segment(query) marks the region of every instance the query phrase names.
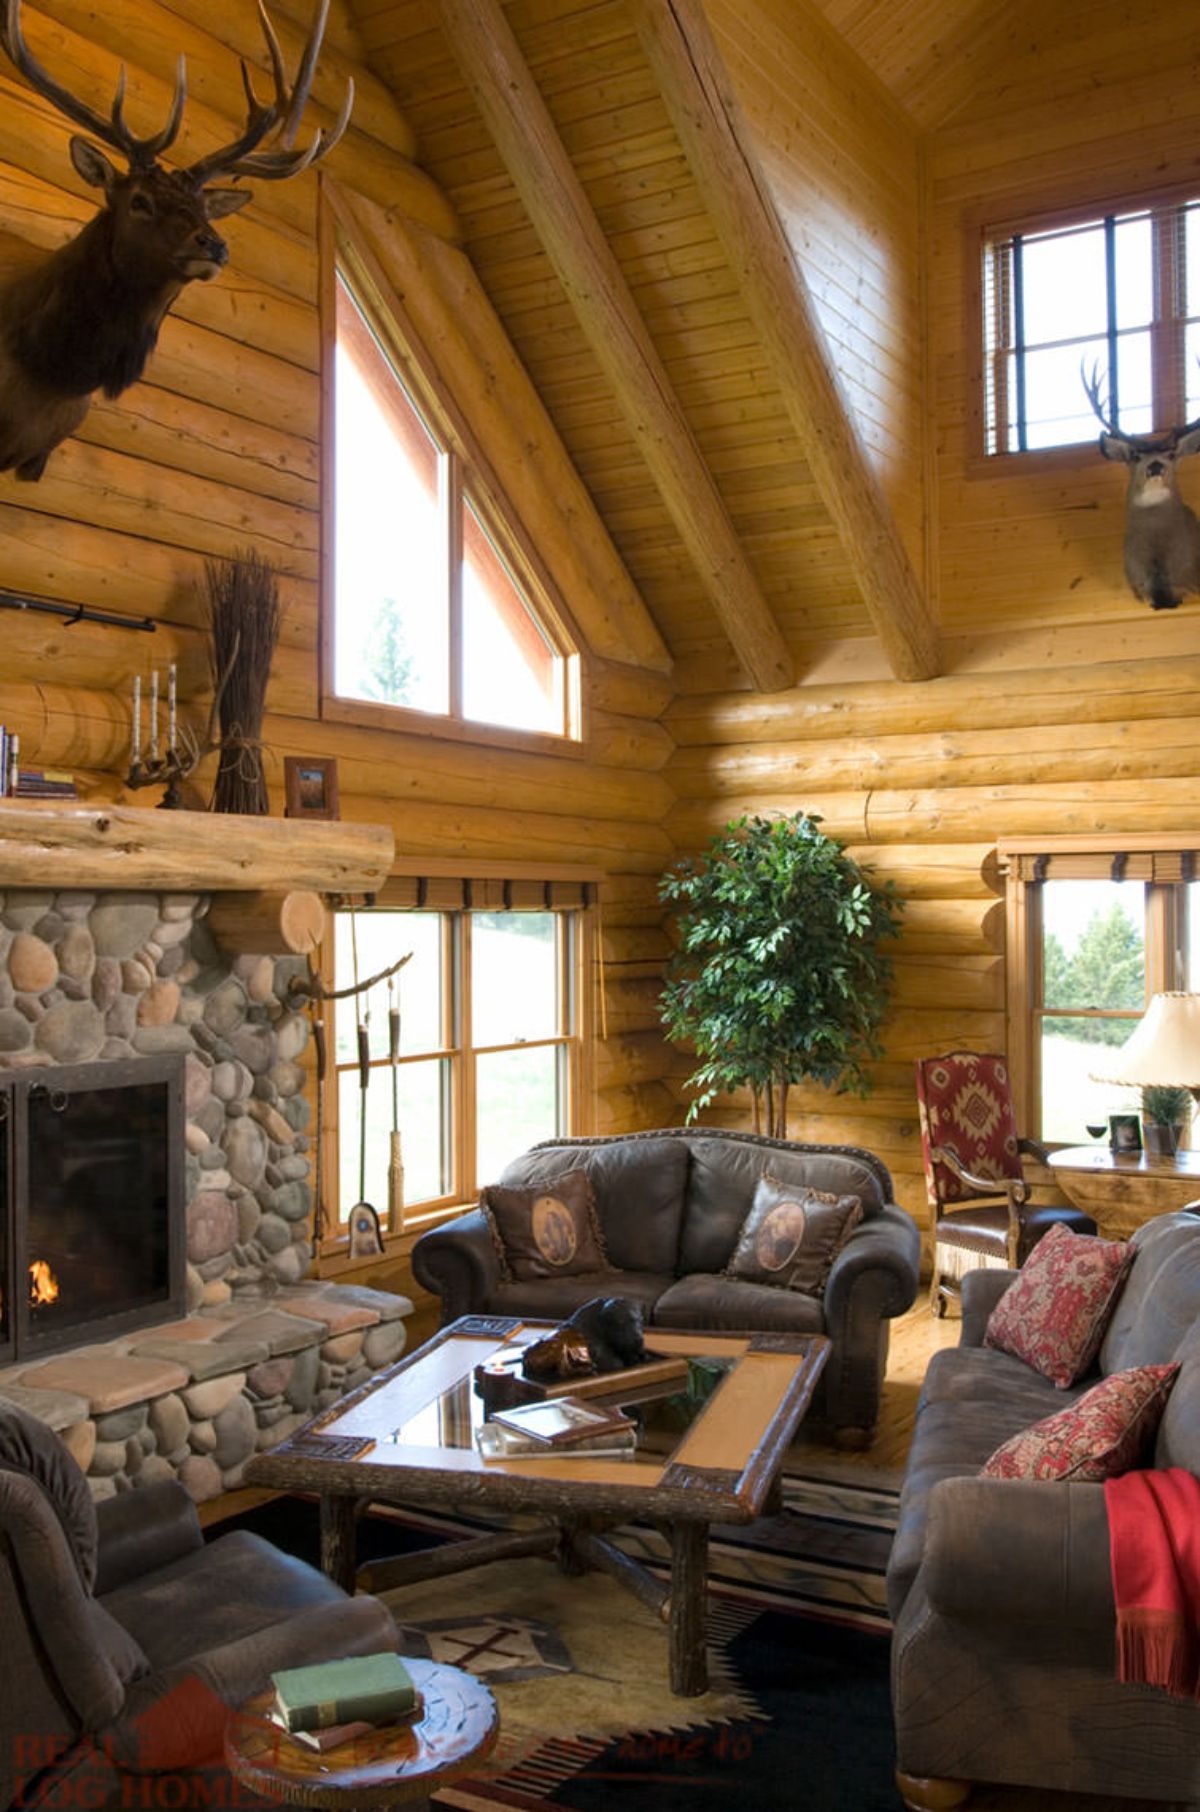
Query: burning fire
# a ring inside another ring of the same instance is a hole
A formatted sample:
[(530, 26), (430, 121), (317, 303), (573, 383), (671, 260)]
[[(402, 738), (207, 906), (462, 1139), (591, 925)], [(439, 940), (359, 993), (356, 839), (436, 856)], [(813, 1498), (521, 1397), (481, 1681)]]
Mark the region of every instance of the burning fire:
[(59, 1295), (59, 1285), (49, 1264), (45, 1261), (37, 1260), (29, 1265), (30, 1285), (30, 1302), (33, 1307), (45, 1306), (56, 1301)]

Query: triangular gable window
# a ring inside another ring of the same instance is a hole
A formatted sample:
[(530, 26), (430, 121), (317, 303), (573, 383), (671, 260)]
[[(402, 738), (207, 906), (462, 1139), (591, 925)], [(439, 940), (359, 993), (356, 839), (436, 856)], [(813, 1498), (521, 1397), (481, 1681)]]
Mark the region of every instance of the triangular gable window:
[(399, 339), (399, 330), (369, 304), (341, 263), (335, 281), (331, 456), (332, 600), (325, 692), (333, 701), (418, 712), (442, 719), (558, 737), (578, 734), (573, 718), (573, 648), (503, 502), (487, 489), (459, 429), (442, 409), (434, 384)]

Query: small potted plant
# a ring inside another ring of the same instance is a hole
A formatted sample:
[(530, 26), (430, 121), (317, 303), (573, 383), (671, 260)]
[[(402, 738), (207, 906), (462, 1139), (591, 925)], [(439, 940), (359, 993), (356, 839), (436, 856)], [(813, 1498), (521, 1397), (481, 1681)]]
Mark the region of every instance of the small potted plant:
[(1191, 1090), (1183, 1086), (1149, 1085), (1142, 1089), (1141, 1098), (1144, 1144), (1147, 1153), (1152, 1156), (1172, 1156), (1178, 1149), (1181, 1137), (1189, 1123), (1193, 1106)]

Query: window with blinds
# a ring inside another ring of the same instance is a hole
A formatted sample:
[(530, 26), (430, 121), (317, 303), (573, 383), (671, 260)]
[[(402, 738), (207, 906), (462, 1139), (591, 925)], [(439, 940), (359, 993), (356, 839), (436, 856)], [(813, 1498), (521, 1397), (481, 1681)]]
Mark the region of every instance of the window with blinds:
[(1102, 1125), (1112, 1112), (1139, 1112), (1138, 1091), (1092, 1079), (1109, 1047), (1123, 1045), (1136, 1029), (1152, 994), (1177, 989), (1198, 990), (1200, 981), (1200, 835), (1195, 840), (1132, 838), (1105, 848), (1081, 839), (1049, 839), (1042, 847), (1001, 844), (999, 854), (1008, 879), (1008, 956), (1009, 1052), (1024, 1126), (1050, 1143), (1082, 1144), (1087, 1125)]
[(984, 234), (982, 274), (986, 453), (1009, 454), (1091, 441), (1099, 426), (1084, 391), (1080, 371), (1098, 373), (1111, 424), (1129, 433), (1153, 432), (1190, 421), (1200, 410), (1200, 200), (1184, 199), (1165, 205)]
[(349, 997), (325, 1002), (326, 1045), (330, 1054), (324, 1092), (322, 1172), (327, 1234), (334, 1233), (357, 1201), (368, 1200), (387, 1222), (392, 1131), (401, 1133), (406, 1221), (473, 1199), (513, 1156), (540, 1140), (581, 1130), (586, 908), (593, 904), (597, 883), (588, 880), (418, 875), (392, 877), (368, 906), (336, 910), (324, 964), (326, 984), (334, 993), (356, 987), (408, 957), (399, 973)]

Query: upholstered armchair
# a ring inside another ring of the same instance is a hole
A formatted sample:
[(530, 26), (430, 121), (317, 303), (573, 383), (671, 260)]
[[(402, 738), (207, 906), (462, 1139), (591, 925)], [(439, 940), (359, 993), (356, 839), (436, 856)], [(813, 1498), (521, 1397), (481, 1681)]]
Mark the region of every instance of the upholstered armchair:
[(1018, 1135), (1006, 1061), (997, 1055), (958, 1051), (916, 1061), (916, 1077), (927, 1193), (934, 1220), (934, 1247), (930, 1302), (935, 1314), (943, 1315), (965, 1272), (982, 1267), (1019, 1268), (1039, 1239), (1058, 1221), (1077, 1233), (1095, 1234), (1096, 1222), (1076, 1207), (1034, 1203), (1021, 1163), (1025, 1155), (1047, 1163), (1049, 1153), (1038, 1142)]
[(0, 1620), (4, 1649), (0, 1718), (0, 1806), (60, 1804), (90, 1807), (198, 1803), (156, 1796), (151, 1776), (190, 1776), (218, 1766), (226, 1711), (260, 1688), (276, 1668), (395, 1647), (395, 1629), (384, 1607), (371, 1597), (349, 1598), (318, 1571), (243, 1530), (205, 1544), (192, 1500), (176, 1481), (164, 1480), (95, 1505), (74, 1458), (46, 1425), (13, 1405), (0, 1403)]

